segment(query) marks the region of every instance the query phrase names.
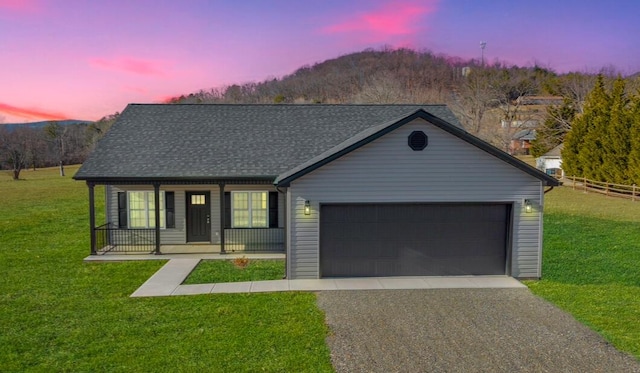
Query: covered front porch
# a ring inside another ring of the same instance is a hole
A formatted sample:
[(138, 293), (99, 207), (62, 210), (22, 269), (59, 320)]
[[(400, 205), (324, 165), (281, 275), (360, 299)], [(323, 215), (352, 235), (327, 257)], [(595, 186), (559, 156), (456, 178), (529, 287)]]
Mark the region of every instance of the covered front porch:
[[(201, 253), (205, 254), (250, 253), (285, 253), (284, 200), (274, 188), (270, 179), (254, 180), (174, 180), (152, 181), (130, 180), (88, 181), (91, 245), (91, 255), (168, 254), (188, 254)], [(96, 204), (95, 185), (105, 185), (105, 224), (96, 225)], [(254, 196), (254, 223), (240, 212), (241, 197)], [(231, 193), (237, 193), (235, 200)]]

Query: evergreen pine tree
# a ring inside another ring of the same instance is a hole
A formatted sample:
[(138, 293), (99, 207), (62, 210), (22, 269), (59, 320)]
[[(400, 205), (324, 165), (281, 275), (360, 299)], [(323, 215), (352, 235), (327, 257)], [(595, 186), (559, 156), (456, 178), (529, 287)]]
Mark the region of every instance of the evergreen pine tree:
[(609, 114), (609, 120), (606, 124), (605, 132), (602, 138), (602, 158), (603, 162), (600, 175), (602, 180), (613, 183), (625, 184), (629, 182), (628, 171), (628, 160), (630, 149), (630, 135), (631, 120), (628, 105), (629, 101), (625, 95), (625, 81), (619, 76), (614, 83), (611, 95), (611, 104)]
[(562, 157), (562, 168), (565, 174), (569, 176), (576, 176), (580, 177), (583, 176), (583, 168), (579, 158), (579, 152), (586, 130), (586, 126), (581, 116), (573, 120), (572, 128), (566, 135), (563, 149), (561, 153)]
[(585, 99), (583, 113), (575, 118), (572, 124), (571, 130), (567, 133), (562, 153), (563, 169), (567, 175), (591, 178), (595, 178), (602, 164), (601, 153), (601, 142), (597, 134), (599, 129), (601, 136), (608, 117), (609, 98), (605, 90), (604, 83), (604, 76), (598, 75), (594, 88)]
[(630, 117), (631, 124), (630, 133), (630, 150), (628, 160), (628, 175), (630, 182), (639, 186), (640, 186), (640, 93), (634, 96), (631, 104)]
[(584, 112), (580, 119), (585, 129), (584, 136), (580, 145), (579, 143), (578, 157), (582, 170), (582, 176), (591, 179), (604, 181), (603, 166), (603, 142), (610, 116), (611, 99), (605, 89), (603, 76), (599, 74), (594, 88), (590, 93), (585, 102)]

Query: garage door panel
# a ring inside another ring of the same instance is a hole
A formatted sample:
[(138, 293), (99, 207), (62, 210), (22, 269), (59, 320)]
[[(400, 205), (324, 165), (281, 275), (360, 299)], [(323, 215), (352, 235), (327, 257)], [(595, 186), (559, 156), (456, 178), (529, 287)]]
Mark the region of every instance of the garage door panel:
[(325, 205), (321, 206), (320, 243), (321, 276), (326, 277), (440, 275), (505, 274), (509, 205), (501, 204), (368, 204), (364, 205)]

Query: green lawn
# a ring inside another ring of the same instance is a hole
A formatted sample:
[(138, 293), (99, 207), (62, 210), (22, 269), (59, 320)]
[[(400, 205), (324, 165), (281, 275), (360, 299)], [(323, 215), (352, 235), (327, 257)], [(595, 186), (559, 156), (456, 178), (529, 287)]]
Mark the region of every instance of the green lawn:
[(234, 264), (233, 260), (202, 260), (190, 275), (185, 279), (184, 284), (194, 284), (247, 281), (272, 280), (278, 280), (283, 278), (285, 271), (284, 260), (250, 260), (245, 268), (240, 268)]
[[(57, 176), (56, 169), (23, 172), (21, 181), (11, 181), (8, 172), (0, 173), (0, 371), (110, 371), (331, 371), (329, 352), (324, 342), (327, 331), (322, 314), (316, 307), (314, 294), (309, 293), (232, 294), (149, 298), (128, 298), (134, 290), (164, 264), (160, 261), (108, 263), (82, 263), (89, 250), (87, 190), (85, 184)], [(602, 334), (617, 347), (640, 358), (640, 203), (557, 188), (546, 195), (543, 281), (527, 282), (533, 292), (554, 303)], [(70, 166), (68, 175), (76, 171)]]
[[(59, 177), (55, 169), (22, 172), (22, 181), (11, 181), (8, 172), (0, 171), (0, 372), (55, 371), (91, 372), (172, 371), (231, 371), (236, 372), (273, 371), (331, 371), (329, 352), (324, 342), (327, 331), (323, 315), (316, 307), (314, 293), (234, 294), (149, 298), (129, 298), (130, 294), (163, 265), (163, 261), (107, 263), (82, 263), (89, 250), (87, 187), (82, 183)], [(71, 176), (77, 168), (69, 167), (66, 172)]]
[(640, 203), (571, 190), (568, 186), (555, 189), (546, 195), (544, 227), (543, 280), (526, 283), (534, 293), (548, 300), (574, 315), (578, 319), (600, 333), (615, 346), (640, 358)]

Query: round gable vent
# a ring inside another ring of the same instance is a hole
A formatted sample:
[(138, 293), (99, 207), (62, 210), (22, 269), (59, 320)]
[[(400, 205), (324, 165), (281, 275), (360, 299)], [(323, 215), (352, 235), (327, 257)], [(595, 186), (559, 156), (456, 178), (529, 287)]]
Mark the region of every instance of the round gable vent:
[(414, 131), (409, 135), (408, 140), (408, 144), (411, 149), (415, 151), (421, 151), (427, 147), (428, 143), (428, 137), (424, 132), (420, 131)]

